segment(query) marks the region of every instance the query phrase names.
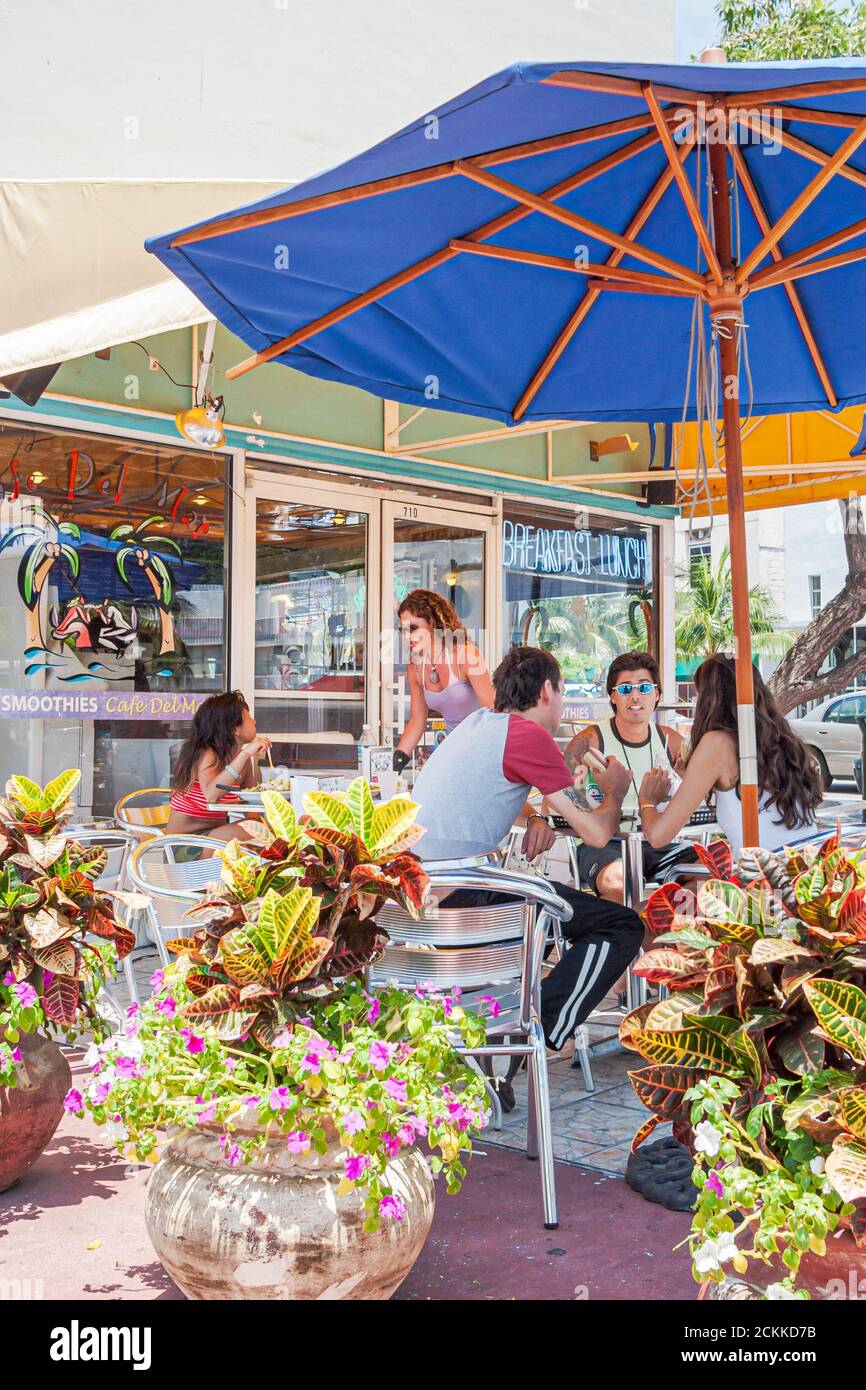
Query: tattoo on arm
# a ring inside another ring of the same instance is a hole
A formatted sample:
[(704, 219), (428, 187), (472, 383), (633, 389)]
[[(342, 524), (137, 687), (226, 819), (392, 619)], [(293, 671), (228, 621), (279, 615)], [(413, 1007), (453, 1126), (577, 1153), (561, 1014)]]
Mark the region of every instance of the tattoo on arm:
[(594, 747), (594, 741), (589, 731), (581, 735), (575, 736), (565, 750), (564, 757), (567, 766), (573, 775), (588, 750)]
[(565, 789), (565, 794), (579, 810), (592, 813), (596, 808), (589, 800), (582, 790), (573, 787)]

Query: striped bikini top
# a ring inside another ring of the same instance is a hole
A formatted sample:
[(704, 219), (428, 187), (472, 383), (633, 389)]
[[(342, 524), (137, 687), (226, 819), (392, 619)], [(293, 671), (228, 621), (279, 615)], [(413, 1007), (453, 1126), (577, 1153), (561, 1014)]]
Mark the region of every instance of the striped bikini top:
[(240, 798), (232, 792), (223, 794), (218, 803), (208, 803), (198, 778), (183, 791), (173, 791), (169, 805), (172, 810), (190, 817), (203, 820), (212, 818), (225, 819), (225, 811), (220, 808), (227, 804), (239, 802)]

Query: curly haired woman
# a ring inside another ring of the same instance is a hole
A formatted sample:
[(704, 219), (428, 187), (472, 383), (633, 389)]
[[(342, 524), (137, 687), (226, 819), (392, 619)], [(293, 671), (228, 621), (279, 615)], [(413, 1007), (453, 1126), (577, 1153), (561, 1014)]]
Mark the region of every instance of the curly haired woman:
[(399, 772), (405, 767), (422, 736), (430, 713), (443, 718), (448, 734), (468, 715), (481, 707), (492, 708), (494, 700), (493, 686), (486, 666), (476, 647), (471, 643), (454, 607), (438, 594), (427, 589), (415, 589), (405, 596), (398, 609), (402, 633), (408, 644), (410, 657), (407, 674), (410, 699), (410, 716), (394, 754), (394, 767)]

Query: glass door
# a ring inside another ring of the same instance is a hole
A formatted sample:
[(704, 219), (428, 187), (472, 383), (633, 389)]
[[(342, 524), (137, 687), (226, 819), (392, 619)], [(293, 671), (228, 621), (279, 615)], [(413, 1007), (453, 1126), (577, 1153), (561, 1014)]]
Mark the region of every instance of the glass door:
[(410, 711), (405, 679), (407, 654), (402, 648), (397, 610), (401, 601), (413, 588), (431, 589), (453, 605), (469, 636), (489, 665), (496, 657), (490, 623), (495, 610), (492, 587), (496, 568), (493, 551), (494, 525), (489, 512), (474, 511), (469, 502), (461, 509), (426, 505), (422, 500), (410, 499), (383, 504), (382, 659), (382, 715), (383, 741), (396, 744)]
[(241, 570), (254, 575), (254, 583), (245, 585), (244, 664), (248, 687), (252, 687), (257, 728), (274, 739), (273, 760), (298, 770), (351, 772), (356, 766), (356, 745), (364, 724), (379, 719), (374, 656), (378, 638), (379, 590), (379, 503), (353, 490), (261, 479), (253, 485), (254, 509), (248, 506), (246, 546), (249, 558)]

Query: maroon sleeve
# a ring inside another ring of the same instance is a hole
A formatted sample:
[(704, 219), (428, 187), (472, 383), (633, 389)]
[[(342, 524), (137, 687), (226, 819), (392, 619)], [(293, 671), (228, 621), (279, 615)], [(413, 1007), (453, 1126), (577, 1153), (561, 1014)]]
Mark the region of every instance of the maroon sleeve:
[(503, 773), (508, 781), (536, 788), (545, 795), (573, 786), (573, 778), (555, 742), (547, 732), (534, 722), (512, 714), (509, 719), (503, 756)]

